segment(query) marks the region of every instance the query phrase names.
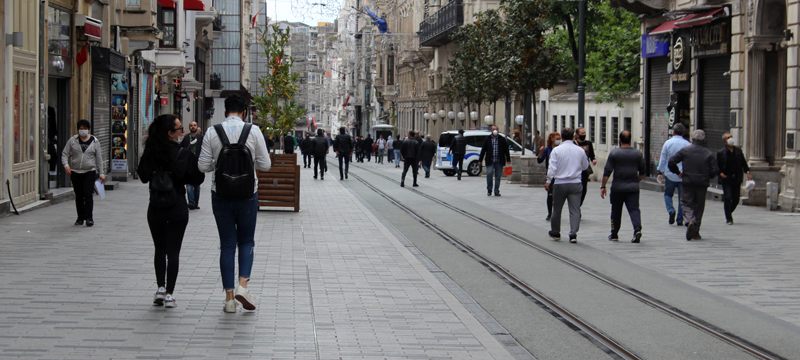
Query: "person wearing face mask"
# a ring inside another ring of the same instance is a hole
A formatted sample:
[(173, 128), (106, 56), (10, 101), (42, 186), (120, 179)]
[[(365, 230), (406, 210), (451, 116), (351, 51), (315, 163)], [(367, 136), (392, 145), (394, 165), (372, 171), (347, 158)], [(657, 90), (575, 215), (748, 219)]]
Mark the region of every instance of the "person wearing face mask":
[(493, 192), (495, 196), (501, 196), (499, 189), (504, 167), (506, 163), (511, 161), (510, 156), (509, 147), (505, 137), (499, 136), (496, 125), (491, 125), (491, 135), (487, 137), (482, 147), (479, 159), (479, 163), (485, 162), (487, 173), (487, 196), (491, 196)]
[(77, 122), (78, 134), (70, 138), (65, 145), (61, 159), (66, 175), (70, 177), (74, 190), (77, 214), (75, 225), (84, 225), (90, 227), (94, 225), (93, 214), (93, 196), (95, 180), (99, 177), (100, 181), (104, 184), (106, 177), (103, 165), (102, 149), (99, 140), (90, 134), (91, 123), (87, 120), (82, 119)]
[[(683, 148), (670, 158), (668, 164), (669, 170), (681, 178), (683, 190), (681, 196), (681, 203), (684, 209), (684, 218), (688, 224), (686, 234), (686, 241), (703, 239), (699, 232), (704, 212), (707, 190), (711, 179), (719, 174), (718, 167), (715, 154), (705, 147), (705, 132), (699, 129), (692, 132), (692, 144)], [(677, 165), (682, 164), (682, 168)]]
[(722, 137), (725, 145), (717, 154), (717, 162), (719, 169), (719, 182), (723, 188), (723, 195), (724, 209), (727, 225), (733, 225), (733, 221), (732, 214), (738, 205), (740, 198), (740, 191), (743, 180), (743, 174), (747, 176), (747, 180), (753, 180), (749, 167), (741, 149), (735, 145), (735, 141), (729, 132), (725, 132)]
[[(200, 152), (203, 140), (202, 130), (196, 121), (191, 121), (189, 129), (190, 130), (189, 134), (185, 135), (182, 140), (181, 145), (193, 153), (195, 157), (199, 157)], [(198, 185), (187, 184), (186, 187), (188, 208), (191, 210), (195, 210), (199, 209), (200, 186)]]
[[(577, 138), (575, 142), (579, 147), (583, 148), (593, 167), (597, 162), (592, 142), (586, 139), (586, 132), (585, 128), (576, 128), (576, 134)], [(581, 201), (581, 206), (585, 199), (587, 193), (589, 178), (593, 171), (591, 166), (582, 172), (581, 182), (582, 186)]]
[(147, 221), (155, 247), (154, 258), (154, 265), (158, 289), (154, 296), (153, 305), (169, 308), (177, 307), (174, 293), (179, 266), (179, 256), (184, 235), (188, 222), (188, 206), (185, 200), (185, 185), (199, 186), (204, 181), (204, 174), (198, 170), (198, 158), (194, 153), (181, 145), (183, 134), (183, 127), (179, 118), (174, 115), (166, 114), (158, 116), (149, 127), (144, 150), (137, 171), (141, 181), (149, 184), (150, 195), (147, 213)]
[(581, 188), (581, 173), (589, 167), (589, 160), (584, 150), (573, 141), (575, 131), (570, 128), (564, 128), (561, 132), (561, 138), (565, 141), (551, 151), (545, 186), (546, 191), (553, 187), (553, 215), (551, 219), (551, 229), (548, 234), (555, 240), (560, 240), (561, 214), (564, 204), (568, 202), (570, 224), (569, 243), (576, 243), (581, 220), (581, 208), (580, 204)]
[[(550, 155), (553, 149), (557, 146), (561, 144), (561, 135), (557, 132), (553, 132), (548, 135), (546, 146), (542, 146), (538, 149), (537, 154), (538, 154), (537, 161), (539, 163), (545, 162), (545, 168), (547, 169), (549, 166)], [(548, 214), (545, 221), (550, 221), (551, 219), (553, 203), (553, 189), (551, 185), (547, 190), (547, 199), (546, 201)]]

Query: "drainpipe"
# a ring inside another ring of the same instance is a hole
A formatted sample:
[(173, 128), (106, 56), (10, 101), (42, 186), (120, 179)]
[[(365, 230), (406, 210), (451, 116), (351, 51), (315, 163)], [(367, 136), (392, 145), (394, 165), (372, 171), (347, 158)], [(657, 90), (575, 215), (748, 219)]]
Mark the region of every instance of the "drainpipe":
[(143, 71), (143, 60), (140, 52), (152, 50), (156, 47), (154, 41), (149, 41), (147, 48), (138, 49), (134, 50), (130, 56), (132, 60), (133, 68), (130, 81), (132, 86), (131, 89), (134, 93), (130, 96), (133, 100), (130, 104), (129, 118), (134, 120), (129, 122), (128, 130), (131, 134), (127, 140), (128, 148), (128, 154), (129, 164), (132, 170), (128, 170), (132, 175), (133, 179), (138, 179), (138, 173), (135, 171), (138, 167), (140, 154), (139, 150), (140, 146), (140, 131), (142, 124), (141, 114), (142, 110), (139, 106), (141, 102), (140, 96), (142, 83), (140, 82)]
[[(14, 14), (13, 0), (4, 0), (4, 35), (6, 39), (4, 55), (4, 96), (4, 113), (3, 132), (4, 138), (3, 155), (4, 184), (13, 179), (12, 173), (13, 159), (13, 104), (13, 53), (14, 49), (13, 44), (8, 35), (13, 34)], [(9, 198), (12, 194), (8, 194)]]
[(45, 62), (46, 49), (45, 46), (46, 41), (45, 34), (45, 16), (47, 9), (46, 0), (40, 0), (39, 11), (39, 43), (38, 50), (39, 54), (38, 58), (39, 72), (38, 76), (39, 80), (39, 129), (39, 163), (38, 167), (39, 175), (39, 196), (41, 200), (51, 196), (49, 186), (49, 154), (47, 150), (49, 145), (49, 140), (47, 137), (48, 131), (47, 107), (45, 101), (46, 84), (47, 78), (45, 77), (47, 64)]

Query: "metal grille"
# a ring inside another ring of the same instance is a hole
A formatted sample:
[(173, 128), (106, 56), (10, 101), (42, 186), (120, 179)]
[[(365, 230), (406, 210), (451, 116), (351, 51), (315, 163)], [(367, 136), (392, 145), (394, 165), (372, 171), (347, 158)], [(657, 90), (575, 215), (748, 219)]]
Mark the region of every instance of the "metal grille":
[(701, 59), (699, 72), (700, 88), (699, 116), (698, 127), (706, 131), (706, 139), (708, 148), (715, 151), (723, 148), (722, 134), (729, 130), (730, 98), (730, 79), (725, 75), (730, 69), (730, 55), (710, 58)]
[(103, 152), (103, 165), (104, 169), (108, 169), (108, 163), (110, 155), (110, 124), (111, 120), (110, 83), (110, 73), (95, 71), (92, 78), (92, 97), (93, 101), (92, 106), (92, 133), (100, 142)]
[(668, 59), (666, 56), (659, 58), (653, 58), (649, 60), (648, 73), (650, 81), (648, 85), (648, 95), (647, 99), (648, 103), (650, 127), (649, 140), (650, 159), (646, 159), (652, 164), (651, 169), (655, 169), (658, 163), (662, 146), (669, 136), (669, 117), (666, 109), (670, 99), (670, 81), (669, 74), (666, 72)]

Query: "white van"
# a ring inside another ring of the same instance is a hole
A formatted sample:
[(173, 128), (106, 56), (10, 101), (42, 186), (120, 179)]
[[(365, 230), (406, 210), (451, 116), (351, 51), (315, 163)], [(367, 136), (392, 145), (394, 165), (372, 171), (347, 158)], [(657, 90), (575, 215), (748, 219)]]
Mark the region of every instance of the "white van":
[[(464, 134), (467, 144), (463, 164), (463, 168), (466, 173), (471, 176), (476, 176), (480, 175), (482, 168), (479, 159), (481, 150), (487, 137), (491, 135), (490, 131), (486, 130), (465, 130)], [(442, 171), (447, 176), (452, 176), (456, 174), (452, 164), (452, 154), (449, 154), (449, 149), (454, 137), (459, 134), (457, 130), (450, 130), (442, 133), (439, 138), (438, 145), (436, 165), (436, 169)], [(513, 140), (500, 133), (508, 142), (510, 154), (522, 154), (522, 146)]]

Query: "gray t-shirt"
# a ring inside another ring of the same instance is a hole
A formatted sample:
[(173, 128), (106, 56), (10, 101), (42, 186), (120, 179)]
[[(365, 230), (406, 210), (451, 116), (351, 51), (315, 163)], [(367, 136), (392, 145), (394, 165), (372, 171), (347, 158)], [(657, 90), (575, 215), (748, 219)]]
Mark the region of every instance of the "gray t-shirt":
[(609, 176), (613, 173), (614, 177), (612, 182), (611, 191), (620, 192), (634, 192), (639, 191), (639, 187), (640, 175), (645, 174), (645, 164), (641, 152), (633, 148), (614, 148), (609, 155), (604, 170), (604, 176)]

